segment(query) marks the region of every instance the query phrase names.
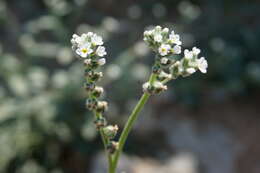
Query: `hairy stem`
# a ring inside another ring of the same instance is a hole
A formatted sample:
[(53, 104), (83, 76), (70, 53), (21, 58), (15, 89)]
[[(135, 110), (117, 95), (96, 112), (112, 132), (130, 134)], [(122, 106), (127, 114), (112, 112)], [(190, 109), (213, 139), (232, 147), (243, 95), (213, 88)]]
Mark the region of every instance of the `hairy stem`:
[[(129, 117), (121, 135), (119, 141), (119, 145), (118, 149), (115, 154), (113, 158), (111, 172), (108, 173), (115, 173), (117, 166), (118, 161), (123, 149), (124, 145), (129, 134), (136, 120), (137, 119), (140, 112), (149, 98), (150, 96), (150, 94), (146, 93), (144, 93), (135, 107), (133, 111)], [(155, 74), (151, 74), (149, 81), (150, 85), (151, 83), (152, 85), (156, 78), (156, 76)]]

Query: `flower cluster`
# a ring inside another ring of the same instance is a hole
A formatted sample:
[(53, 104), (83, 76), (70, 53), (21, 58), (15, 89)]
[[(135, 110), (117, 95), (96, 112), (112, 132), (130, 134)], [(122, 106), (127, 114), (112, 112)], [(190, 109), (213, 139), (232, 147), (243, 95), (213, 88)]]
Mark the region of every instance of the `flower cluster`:
[(182, 42), (180, 40), (180, 36), (173, 31), (169, 34), (169, 29), (167, 28), (163, 28), (159, 26), (156, 26), (154, 29), (150, 30), (144, 32), (144, 40), (149, 46), (151, 48), (157, 53), (161, 56), (170, 56), (176, 54), (180, 54), (181, 52), (181, 46)]
[(108, 151), (113, 152), (117, 149), (117, 142), (113, 141), (113, 138), (116, 136), (118, 129), (117, 125), (113, 126), (111, 125), (107, 125), (107, 122), (103, 114), (108, 108), (108, 102), (100, 100), (104, 91), (102, 87), (97, 85), (97, 83), (103, 75), (103, 73), (96, 70), (106, 63), (106, 58), (102, 58), (107, 54), (103, 45), (103, 41), (101, 37), (94, 33), (88, 32), (87, 34), (83, 34), (79, 37), (77, 34), (73, 34), (71, 41), (72, 44), (72, 48), (84, 63), (85, 71), (85, 80), (84, 87), (87, 93), (88, 97), (86, 100), (86, 108), (93, 112), (95, 116), (95, 122), (96, 128), (100, 131), (101, 135), (104, 135), (106, 141)]
[(155, 63), (153, 67), (153, 72), (156, 76), (156, 80), (153, 80), (152, 83), (148, 82), (143, 85), (143, 91), (152, 94), (156, 94), (161, 92), (167, 89), (165, 83), (172, 79), (175, 79), (180, 76), (185, 77), (190, 75), (199, 70), (203, 73), (206, 73), (208, 65), (204, 57), (198, 58), (200, 51), (201, 50), (195, 47), (190, 51), (186, 49), (184, 52), (184, 57), (178, 60), (176, 55), (181, 54), (181, 47), (182, 43), (180, 40), (180, 36), (173, 31), (169, 32), (169, 28), (163, 28), (160, 26), (156, 26), (154, 29), (148, 30), (144, 32), (144, 40), (146, 44), (156, 53)]
[(96, 34), (92, 32), (88, 32), (87, 34), (83, 34), (80, 36), (76, 34), (73, 34), (71, 41), (72, 45), (72, 49), (82, 58), (88, 59), (89, 61), (92, 59), (98, 59), (97, 62), (100, 65), (104, 65), (106, 61), (105, 60), (104, 58), (99, 58), (104, 56), (107, 54), (104, 46), (101, 45), (103, 45), (103, 41), (102, 37), (101, 37)]
[(205, 58), (204, 57), (198, 58), (199, 52), (200, 54), (200, 49), (193, 47), (194, 48), (190, 51), (186, 49), (185, 51), (184, 49), (184, 57), (180, 60), (176, 61), (173, 65), (170, 66), (170, 70), (173, 78), (176, 78), (181, 75), (181, 76), (186, 77), (194, 73), (198, 70), (199, 70), (203, 73), (206, 73), (207, 71), (208, 64)]

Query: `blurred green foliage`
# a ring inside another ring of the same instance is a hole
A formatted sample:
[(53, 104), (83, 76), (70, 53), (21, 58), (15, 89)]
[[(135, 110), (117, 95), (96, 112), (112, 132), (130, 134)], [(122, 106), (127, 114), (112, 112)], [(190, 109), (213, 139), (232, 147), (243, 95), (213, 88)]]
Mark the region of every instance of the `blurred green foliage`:
[(260, 64), (259, 53), (260, 37), (259, 4), (258, 0), (246, 1), (242, 0), (234, 1), (219, 0), (179, 1), (164, 0), (136, 1), (126, 0), (122, 1), (84, 0), (7, 0), (0, 2), (0, 166), (0, 172), (39, 173), (49, 172), (53, 173), (66, 172), (85, 172), (88, 168), (91, 156), (98, 150), (102, 148), (92, 122), (92, 116), (84, 109), (83, 72), (82, 65), (75, 59), (70, 47), (70, 37), (74, 32), (81, 33), (91, 31), (95, 31), (105, 38), (108, 54), (107, 59), (108, 63), (104, 70), (105, 77), (102, 82), (106, 89), (106, 96), (110, 102), (110, 109), (107, 116), (113, 121), (124, 120), (126, 115), (141, 92), (141, 83), (147, 79), (153, 59), (153, 55), (142, 41), (142, 33), (146, 26), (159, 24), (173, 29), (180, 33), (185, 48), (196, 46), (202, 49), (202, 54), (209, 60), (209, 73), (204, 76), (197, 74), (188, 80), (180, 79), (173, 83), (165, 98), (169, 102), (177, 100), (190, 105), (199, 104), (198, 100), (203, 94), (209, 96), (209, 101), (219, 101), (234, 96), (241, 96), (255, 93), (260, 87)]

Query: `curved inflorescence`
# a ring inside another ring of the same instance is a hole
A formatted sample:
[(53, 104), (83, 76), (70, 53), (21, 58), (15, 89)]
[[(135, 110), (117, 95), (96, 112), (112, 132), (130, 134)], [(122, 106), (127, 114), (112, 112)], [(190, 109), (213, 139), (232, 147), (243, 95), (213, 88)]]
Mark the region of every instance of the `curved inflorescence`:
[(208, 63), (204, 57), (198, 58), (200, 51), (201, 50), (195, 47), (190, 51), (186, 49), (184, 51), (184, 58), (178, 59), (179, 56), (175, 56), (181, 54), (181, 47), (182, 43), (180, 40), (180, 36), (173, 31), (169, 32), (169, 28), (163, 28), (160, 26), (156, 26), (154, 29), (148, 30), (144, 32), (144, 40), (147, 45), (156, 53), (155, 63), (153, 67), (153, 72), (156, 76), (157, 80), (152, 83), (148, 82), (143, 84), (143, 88), (144, 92), (147, 92), (151, 94), (156, 94), (161, 92), (167, 90), (165, 83), (180, 76), (185, 77), (189, 76), (199, 70), (203, 73), (207, 72)]
[(107, 53), (103, 44), (103, 38), (94, 33), (88, 32), (87, 34), (83, 34), (80, 36), (74, 33), (71, 40), (72, 45), (72, 49), (75, 51), (79, 58), (83, 61), (85, 69), (85, 80), (84, 87), (87, 93), (88, 98), (86, 100), (86, 108), (93, 112), (95, 116), (95, 120), (94, 122), (96, 126), (97, 130), (99, 130), (102, 136), (107, 149), (111, 154), (117, 149), (118, 143), (112, 139), (116, 136), (118, 129), (118, 125), (107, 125), (107, 121), (103, 114), (108, 108), (108, 102), (100, 100), (104, 91), (103, 87), (97, 85), (97, 82), (103, 77), (103, 73), (98, 71), (97, 72), (98, 68), (106, 63), (106, 59), (102, 57), (104, 57)]

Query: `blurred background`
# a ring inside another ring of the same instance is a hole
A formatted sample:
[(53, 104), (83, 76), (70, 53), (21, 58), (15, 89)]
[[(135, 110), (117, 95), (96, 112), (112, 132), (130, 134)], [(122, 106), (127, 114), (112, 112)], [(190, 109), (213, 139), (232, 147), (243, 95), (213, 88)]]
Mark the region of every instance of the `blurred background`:
[(158, 24), (173, 29), (180, 34), (185, 48), (196, 46), (202, 49), (202, 54), (209, 62), (209, 69), (206, 75), (198, 73), (186, 79), (179, 79), (171, 83), (167, 92), (150, 99), (129, 138), (120, 165), (119, 172), (132, 173), (260, 173), (260, 140), (259, 136), (260, 126), (260, 61), (259, 57), (260, 35), (260, 0), (160, 0), (0, 0), (0, 173), (106, 173), (102, 144), (93, 124), (93, 116), (84, 108), (85, 98), (83, 87), (83, 66), (75, 57), (70, 47), (71, 34), (93, 31), (103, 36), (108, 53), (107, 64), (103, 70), (105, 76), (101, 82), (106, 90), (105, 100), (109, 100), (109, 110), (106, 115), (112, 124), (117, 123), (121, 128), (141, 94), (141, 85), (148, 77), (154, 56), (141, 39), (145, 27)]

